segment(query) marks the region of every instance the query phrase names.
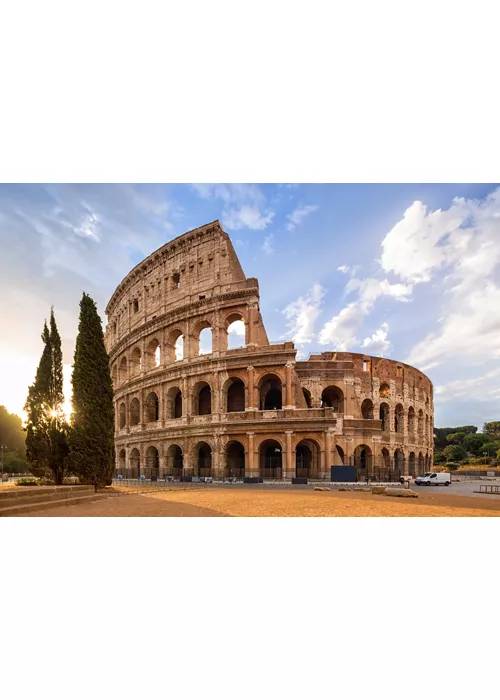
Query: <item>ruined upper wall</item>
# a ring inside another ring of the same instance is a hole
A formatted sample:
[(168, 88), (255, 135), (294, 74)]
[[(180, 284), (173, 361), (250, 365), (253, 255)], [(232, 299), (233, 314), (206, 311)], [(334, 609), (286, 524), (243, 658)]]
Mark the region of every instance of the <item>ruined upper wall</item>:
[(259, 288), (256, 278), (246, 278), (228, 235), (222, 229), (218, 220), (211, 223), (188, 232), (167, 243), (135, 267), (124, 279), (116, 289), (106, 309), (109, 324), (118, 336), (142, 324), (147, 319), (193, 302), (230, 291), (247, 288)]

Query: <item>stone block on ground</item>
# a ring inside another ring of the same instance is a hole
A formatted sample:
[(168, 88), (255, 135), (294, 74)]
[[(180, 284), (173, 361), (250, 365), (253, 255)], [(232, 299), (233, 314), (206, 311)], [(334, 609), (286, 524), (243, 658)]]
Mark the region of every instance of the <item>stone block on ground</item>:
[(353, 489), (349, 487), (342, 487), (337, 490), (341, 491), (352, 491)]
[(314, 487), (314, 490), (317, 491), (330, 491), (330, 488), (328, 487)]
[(408, 498), (410, 497), (414, 498), (418, 498), (418, 493), (410, 489), (394, 488), (386, 488), (385, 495), (399, 497), (404, 497)]
[(371, 489), (371, 493), (373, 494), (377, 494), (382, 495), (386, 493), (387, 487), (383, 486), (373, 486)]

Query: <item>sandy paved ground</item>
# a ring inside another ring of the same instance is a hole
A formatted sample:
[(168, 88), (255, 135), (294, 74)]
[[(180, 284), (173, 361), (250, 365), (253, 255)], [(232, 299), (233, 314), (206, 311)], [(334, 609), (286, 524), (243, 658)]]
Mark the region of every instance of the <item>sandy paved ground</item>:
[(136, 489), (128, 493), (126, 488), (120, 489), (121, 495), (114, 489), (106, 499), (74, 506), (64, 506), (45, 511), (32, 511), (29, 515), (41, 517), (84, 516), (161, 517), (261, 516), (268, 517), (297, 516), (358, 517), (382, 516), (387, 517), (500, 517), (500, 500), (494, 497), (486, 498), (420, 494), (419, 499), (404, 499), (361, 493), (331, 491), (327, 492), (257, 489), (199, 488), (178, 489), (174, 487), (170, 490), (165, 489), (139, 494)]

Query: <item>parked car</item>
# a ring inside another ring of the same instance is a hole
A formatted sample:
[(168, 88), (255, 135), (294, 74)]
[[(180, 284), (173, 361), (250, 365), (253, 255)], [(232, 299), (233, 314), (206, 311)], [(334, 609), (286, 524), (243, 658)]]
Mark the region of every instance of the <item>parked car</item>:
[(421, 476), (416, 478), (415, 483), (417, 485), (435, 486), (442, 485), (449, 486), (451, 483), (451, 474), (446, 472), (429, 472)]

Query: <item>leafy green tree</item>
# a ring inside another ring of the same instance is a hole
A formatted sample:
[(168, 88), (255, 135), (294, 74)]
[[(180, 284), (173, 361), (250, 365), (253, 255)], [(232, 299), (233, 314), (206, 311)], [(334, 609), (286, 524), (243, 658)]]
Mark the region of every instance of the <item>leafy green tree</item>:
[(500, 421), (493, 422), (485, 422), (483, 428), (483, 432), (490, 436), (495, 437), (500, 437)]
[(473, 434), (477, 433), (478, 428), (475, 426), (470, 425), (468, 426), (460, 426), (455, 428), (456, 433), (457, 432), (462, 432), (468, 434)]
[(481, 433), (477, 434), (467, 434), (463, 440), (462, 445), (469, 453), (475, 456), (480, 456), (482, 453), (482, 448), (484, 443), (490, 439), (485, 435)]
[(25, 433), (23, 429), (21, 418), (15, 414), (9, 412), (5, 406), (0, 406), (0, 444), (6, 445), (9, 451), (17, 454), (22, 458), (25, 454)]
[(456, 462), (466, 458), (467, 457), (467, 453), (465, 449), (459, 445), (449, 445), (443, 450), (443, 454), (448, 462)]
[(459, 444), (463, 441), (466, 436), (466, 432), (456, 432), (451, 434), (447, 435), (446, 439), (448, 443), (455, 444)]
[(33, 385), (29, 387), (25, 409), (27, 413), (26, 440), (26, 455), (30, 470), (34, 475), (43, 477), (51, 474), (56, 484), (63, 484), (68, 452), (67, 436), (68, 428), (62, 405), (64, 401), (63, 389), (62, 358), (61, 342), (52, 307), (50, 321), (50, 331), (45, 321), (42, 337), (44, 347)]
[(96, 490), (111, 483), (115, 464), (114, 437), (114, 415), (113, 392), (108, 356), (105, 346), (101, 320), (94, 301), (85, 292), (81, 299), (78, 333), (76, 343), (72, 378), (73, 392), (73, 404), (72, 425), (70, 433), (70, 460), (72, 470), (84, 480), (94, 485)]

